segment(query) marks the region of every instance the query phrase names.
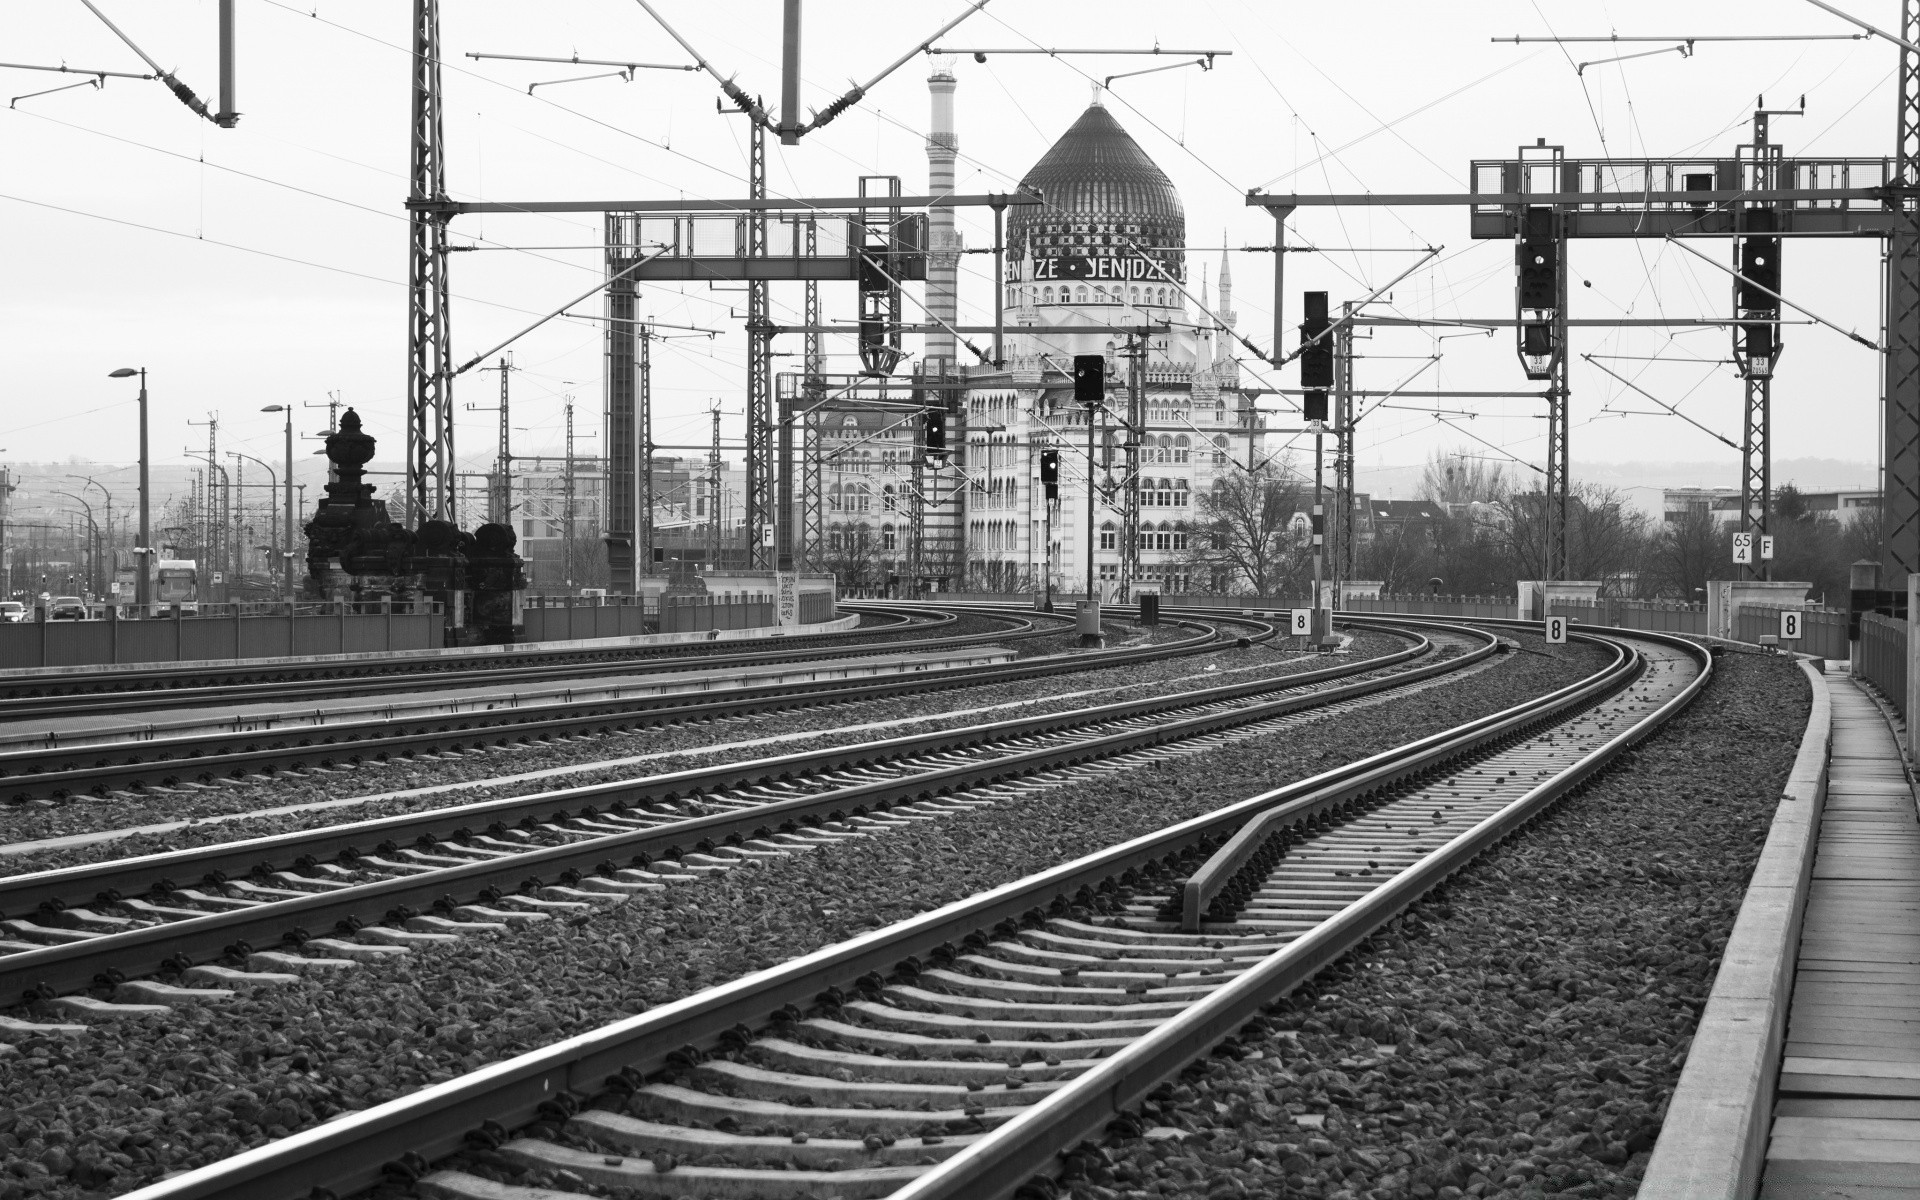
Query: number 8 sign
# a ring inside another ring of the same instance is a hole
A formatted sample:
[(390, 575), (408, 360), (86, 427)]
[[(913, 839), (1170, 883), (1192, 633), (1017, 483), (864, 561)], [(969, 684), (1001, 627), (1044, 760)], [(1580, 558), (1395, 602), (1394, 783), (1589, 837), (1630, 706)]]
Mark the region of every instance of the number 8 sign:
[(1567, 618), (1563, 616), (1550, 616), (1545, 619), (1546, 641), (1551, 644), (1567, 644)]
[(1294, 636), (1309, 636), (1312, 632), (1312, 609), (1290, 609), (1290, 633)]
[(1793, 640), (1800, 640), (1802, 636), (1802, 623), (1803, 615), (1799, 610), (1781, 610), (1779, 636), (1782, 641)]

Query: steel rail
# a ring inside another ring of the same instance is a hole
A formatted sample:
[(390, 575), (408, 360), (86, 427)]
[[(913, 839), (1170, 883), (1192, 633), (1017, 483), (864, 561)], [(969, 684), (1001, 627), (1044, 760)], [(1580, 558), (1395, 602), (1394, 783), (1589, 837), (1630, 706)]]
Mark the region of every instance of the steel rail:
[(377, 881), (240, 910), (212, 914), (0, 957), (0, 996), (63, 994), (115, 978), (152, 973), (180, 963), (224, 954), (243, 942), (249, 948), (298, 943), (367, 918), (402, 920), (423, 909), (456, 907), (446, 902), (454, 894), (486, 896), (542, 888), (550, 880), (594, 874), (610, 877), (627, 865), (642, 867), (695, 850), (767, 836), (784, 828), (886, 811), (900, 804), (1193, 738), (1302, 710), (1389, 690), (1465, 667), (1496, 649), (1492, 639), (1473, 653), (1388, 675), (1233, 709), (1210, 712), (1079, 741), (786, 799), (575, 843), (531, 849), (516, 855)]
[[(790, 649), (693, 653), (687, 651), (734, 643), (682, 643), (646, 646), (579, 647), (563, 650), (519, 650), (429, 659), (379, 659), (339, 663), (311, 662), (275, 665), (271, 660), (236, 660), (216, 668), (196, 666), (190, 673), (175, 665), (150, 669), (19, 678), (0, 685), (11, 694), (0, 698), (0, 720), (91, 711), (123, 711), (234, 699), (249, 701), (278, 694), (313, 695), (315, 687), (343, 695), (510, 680), (554, 678), (629, 670), (674, 671), (799, 659), (840, 657), (900, 646), (900, 641), (845, 644), (847, 638), (860, 635), (892, 638), (955, 623), (959, 614), (949, 611), (841, 606), (853, 612), (903, 616), (899, 624), (766, 639)], [(1059, 631), (1039, 629), (1028, 619), (1003, 632), (908, 640), (920, 648), (941, 648), (1044, 636)], [(176, 686), (182, 680), (202, 681), (212, 675), (224, 681)], [(122, 682), (148, 686), (113, 688)], [(1068, 621), (1053, 614), (1028, 614)], [(75, 690), (57, 690), (71, 683)]]
[(1664, 704), (1560, 772), (1242, 974), (1063, 1086), (891, 1195), (889, 1200), (998, 1200), (1057, 1164), (1062, 1151), (1098, 1134), (1161, 1083), (1232, 1036), (1270, 1004), (1340, 958), (1493, 845), (1512, 834), (1680, 711), (1705, 687), (1712, 674), (1712, 656), (1696, 643), (1665, 634), (1588, 626), (1579, 632), (1666, 643), (1686, 649), (1699, 667), (1696, 677)]
[[(155, 780), (170, 786), (183, 779), (202, 783), (269, 769), (276, 770), (522, 741), (587, 730), (610, 732), (634, 727), (922, 692), (937, 687), (969, 686), (1116, 666), (1201, 653), (1221, 643), (1216, 630), (1195, 620), (1174, 622), (1201, 632), (1180, 641), (1068, 658), (1056, 657), (856, 679), (833, 679), (732, 689), (693, 700), (681, 693), (561, 701), (557, 704), (374, 718), (281, 730), (233, 731), (0, 753), (0, 792), (49, 795), (98, 794)], [(1257, 625), (1271, 638), (1271, 628), (1251, 618), (1208, 618), (1215, 621)]]
[[(570, 1111), (582, 1100), (627, 1093), (685, 1051), (702, 1052), (765, 1024), (784, 1005), (804, 1006), (863, 977), (916, 967), (919, 957), (954, 951), (968, 933), (1043, 920), (1047, 907), (1073, 895), (1104, 894), (1134, 881), (1136, 871), (1178, 861), (1183, 851), (1216, 846), (1246, 821), (1275, 803), (1271, 793), (1196, 817), (700, 993), (311, 1129), (128, 1193), (122, 1200), (242, 1200), (302, 1196), (318, 1186), (346, 1196), (395, 1174), (410, 1178), (427, 1162), (458, 1151), (475, 1130), (524, 1125), (546, 1111)], [(1291, 786), (1291, 794), (1308, 795), (1393, 756), (1388, 754), (1337, 767)], [(1237, 1022), (1204, 1039), (1208, 1046), (1237, 1026)], [(1603, 673), (1615, 670), (1623, 656), (1619, 652)]]
[[(1300, 673), (885, 739), (808, 749), (804, 751), (627, 780), (588, 784), (274, 835), (39, 872), (0, 877), (0, 916), (26, 916), (52, 901), (69, 906), (113, 895), (126, 896), (148, 891), (155, 881), (260, 874), (262, 863), (289, 863), (295, 855), (318, 859), (387, 842), (404, 844), (435, 832), (520, 825), (528, 819), (554, 821), (777, 782), (918, 755), (964, 749), (1166, 712), (1230, 702), (1275, 691), (1298, 691), (1349, 676), (1379, 672), (1430, 654), (1432, 641), (1417, 636), (1413, 645), (1389, 654)], [(1459, 660), (1460, 667), (1483, 658), (1492, 648), (1484, 646)]]

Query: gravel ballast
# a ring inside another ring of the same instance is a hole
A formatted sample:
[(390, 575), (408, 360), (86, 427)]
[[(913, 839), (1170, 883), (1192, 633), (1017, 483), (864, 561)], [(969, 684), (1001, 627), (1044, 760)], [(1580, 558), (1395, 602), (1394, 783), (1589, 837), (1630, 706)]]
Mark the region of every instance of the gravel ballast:
[(1718, 677), (1687, 712), (1592, 786), (1462, 872), (1397, 923), (1274, 1008), (1275, 1035), (1246, 1042), (1244, 1060), (1211, 1059), (1164, 1088), (1139, 1116), (1148, 1136), (1111, 1144), (1073, 1196), (1099, 1198), (1270, 1196), (1417, 1198), (1634, 1195), (1801, 738), (1809, 706), (1808, 684), (1789, 660), (1731, 653), (1719, 660)]
[[(865, 741), (1216, 686), (1220, 683), (1291, 674), (1326, 667), (1326, 660), (1256, 648), (968, 688), (756, 716), (738, 720), (657, 727), (570, 743), (540, 744), (448, 759), (373, 764), (323, 778), (258, 777), (220, 788), (134, 798), (80, 799), (61, 804), (19, 806), (0, 812), (0, 841), (15, 842), (236, 814), (394, 791), (368, 803), (226, 820), (77, 846), (34, 850), (0, 856), (0, 873), (17, 874), (306, 829), (345, 822), (798, 752), (806, 745), (825, 746)], [(1352, 657), (1376, 657), (1406, 648), (1405, 638), (1365, 632), (1356, 637)], [(806, 733), (807, 741), (742, 746), (714, 740), (720, 730), (740, 731), (752, 739)], [(495, 782), (499, 777), (566, 767), (584, 768), (538, 779)], [(964, 706), (971, 697), (995, 706), (1020, 703), (1019, 709), (998, 707), (977, 717)], [(592, 766), (600, 760), (663, 754), (642, 763)], [(911, 728), (861, 729), (865, 723), (912, 721)], [(448, 789), (443, 786), (465, 779), (476, 781), (471, 788)], [(1206, 672), (1207, 663), (1217, 663), (1223, 671)]]
[(1547, 654), (1517, 654), (1465, 679), (1256, 740), (1101, 779), (1059, 787), (989, 808), (813, 852), (767, 867), (743, 867), (707, 881), (636, 898), (621, 909), (412, 954), (399, 963), (363, 966), (328, 982), (260, 991), (221, 1009), (184, 1010), (171, 1018), (100, 1024), (83, 1040), (20, 1042), (15, 1055), (0, 1058), (0, 1154), (13, 1172), (0, 1194), (76, 1197), (88, 1189), (118, 1192), (482, 1065), (557, 1040), (1076, 857), (1091, 847), (1135, 836), (1352, 758), (1374, 753), (1571, 682), (1602, 665), (1600, 652), (1578, 645)]

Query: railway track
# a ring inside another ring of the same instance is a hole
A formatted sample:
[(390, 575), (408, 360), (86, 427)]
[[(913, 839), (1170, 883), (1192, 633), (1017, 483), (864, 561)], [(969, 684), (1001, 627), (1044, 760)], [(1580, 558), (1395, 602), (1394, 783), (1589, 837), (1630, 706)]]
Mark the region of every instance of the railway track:
[(733, 688), (712, 695), (664, 694), (620, 695), (597, 691), (538, 704), (449, 712), (395, 710), (334, 723), (276, 728), (238, 727), (164, 737), (37, 747), (0, 753), (0, 796), (14, 800), (81, 795), (103, 796), (120, 789), (212, 784), (262, 773), (328, 770), (403, 757), (467, 752), (514, 743), (626, 732), (644, 727), (1004, 682), (1203, 653), (1229, 641), (1271, 639), (1274, 628), (1258, 618), (1229, 617), (1168, 621), (1191, 631), (1186, 638), (1154, 645), (947, 670)]
[[(946, 649), (1029, 640), (1060, 633), (1071, 618), (1012, 610), (969, 612), (931, 607), (841, 606), (883, 623), (839, 632), (778, 638), (781, 649), (736, 650), (728, 643), (557, 649), (529, 648), (429, 658), (399, 656), (342, 663), (233, 660), (216, 668), (197, 665), (189, 672), (172, 665), (141, 670), (0, 678), (0, 722), (47, 716), (126, 712), (228, 703), (256, 703), (290, 696), (304, 702), (327, 697), (363, 696), (429, 689), (529, 683), (646, 671), (699, 670), (868, 655), (911, 643), (915, 649)], [(966, 614), (1004, 622), (1006, 628), (973, 634), (930, 635), (957, 622)]]
[(1040, 1174), (1076, 1177), (1086, 1139), (1137, 1134), (1125, 1112), (1195, 1058), (1258, 1030), (1262, 1008), (1350, 949), (1486, 848), (1511, 834), (1683, 707), (1708, 679), (1712, 661), (1697, 645), (1663, 635), (1598, 630), (1614, 659), (1581, 683), (1388, 753), (1352, 763), (600, 1029), (133, 1192), (137, 1200), (299, 1196), (318, 1186), (344, 1196), (384, 1180), (411, 1182), (417, 1195), (479, 1200), (548, 1200), (594, 1185), (650, 1196), (998, 1197)]
[(611, 902), (686, 875), (723, 869), (746, 857), (784, 854), (901, 818), (884, 814), (994, 784), (1057, 772), (1117, 769), (1167, 746), (1189, 751), (1272, 730), (1281, 724), (1466, 668), (1492, 653), (1491, 638), (1453, 659), (1413, 666), (1433, 654), (1434, 642), (1416, 634), (1413, 646), (1382, 658), (1183, 693), (620, 782), (579, 787), (0, 879), (0, 995), (53, 997), (92, 986), (112, 991), (126, 976), (153, 973), (219, 979), (223, 971), (195, 967), (217, 956), (234, 965), (288, 965), (282, 952), (339, 952), (339, 936), (392, 943), (458, 931), (459, 922), (499, 923), (558, 907)]

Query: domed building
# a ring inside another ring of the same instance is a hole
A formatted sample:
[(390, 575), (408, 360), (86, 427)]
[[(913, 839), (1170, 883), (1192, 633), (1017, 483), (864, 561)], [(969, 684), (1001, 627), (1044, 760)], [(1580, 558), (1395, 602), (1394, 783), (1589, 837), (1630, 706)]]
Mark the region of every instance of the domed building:
[[(966, 399), (965, 588), (996, 591), (1037, 589), (1050, 570), (1055, 591), (1084, 592), (1090, 560), (1096, 587), (1105, 599), (1125, 599), (1143, 583), (1169, 593), (1225, 589), (1230, 581), (1194, 564), (1195, 497), (1210, 488), (1217, 474), (1262, 456), (1260, 422), (1240, 388), (1237, 368), (1220, 344), (1234, 324), (1231, 273), (1223, 250), (1216, 277), (1190, 283), (1184, 207), (1170, 179), (1101, 103), (1096, 99), (1022, 179), (1022, 187), (1044, 195), (1045, 204), (1009, 208), (1004, 296), (1007, 328), (1005, 368), (972, 367)], [(1109, 358), (1108, 405), (1095, 419), (1092, 471), (1097, 494), (1089, 538), (1087, 412), (1072, 401), (1072, 358), (1090, 352)], [(1050, 445), (1061, 449), (1060, 499), (1050, 515), (1038, 474), (1038, 452)]]

